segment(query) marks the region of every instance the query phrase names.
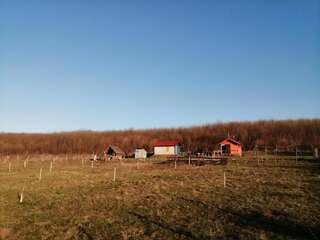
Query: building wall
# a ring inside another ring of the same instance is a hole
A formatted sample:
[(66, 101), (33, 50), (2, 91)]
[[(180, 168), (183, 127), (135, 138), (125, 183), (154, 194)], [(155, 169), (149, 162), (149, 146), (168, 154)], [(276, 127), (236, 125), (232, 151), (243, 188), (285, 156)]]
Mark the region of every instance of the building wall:
[(136, 159), (141, 158), (147, 158), (147, 154), (146, 150), (142, 149), (137, 149), (135, 152), (135, 157)]
[(242, 154), (242, 147), (237, 145), (230, 144), (231, 155), (237, 155), (241, 156)]
[(175, 148), (175, 155), (179, 155), (181, 151), (181, 147), (178, 145), (176, 145)]
[(176, 146), (163, 146), (157, 147), (158, 146), (154, 147), (154, 154), (157, 155), (175, 155), (176, 150)]

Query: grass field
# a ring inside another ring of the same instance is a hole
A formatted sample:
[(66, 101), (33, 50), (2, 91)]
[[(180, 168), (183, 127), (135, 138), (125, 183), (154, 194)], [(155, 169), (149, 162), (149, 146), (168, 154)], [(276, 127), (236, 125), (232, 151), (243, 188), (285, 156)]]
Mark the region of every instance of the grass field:
[[(232, 161), (225, 165), (210, 165), (198, 166), (183, 164), (161, 164), (157, 161), (143, 161), (127, 160), (119, 162), (94, 163), (93, 169), (89, 161), (82, 162), (85, 156), (77, 156), (67, 159), (63, 156), (50, 156), (42, 157), (36, 156), (29, 159), (27, 168), (24, 168), (22, 158), (11, 157), (11, 169), (9, 173), (9, 159), (2, 158), (0, 164), (0, 238), (5, 239), (320, 239), (320, 168), (318, 163), (285, 159), (276, 162), (270, 159), (258, 165), (257, 161), (252, 159)], [(19, 195), (24, 187), (23, 202), (19, 203)], [(51, 173), (49, 172), (51, 159), (55, 159)], [(114, 168), (116, 168), (116, 179), (114, 182)], [(41, 180), (39, 180), (40, 168), (42, 168)], [(226, 184), (224, 187), (224, 172), (226, 177)]]

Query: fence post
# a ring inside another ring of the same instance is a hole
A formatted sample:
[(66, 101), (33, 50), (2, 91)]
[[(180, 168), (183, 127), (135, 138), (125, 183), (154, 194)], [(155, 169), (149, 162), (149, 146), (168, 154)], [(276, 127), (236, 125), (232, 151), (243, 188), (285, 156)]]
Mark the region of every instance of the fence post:
[(177, 167), (176, 158), (175, 161), (174, 167), (176, 170)]
[(52, 173), (53, 164), (53, 160), (51, 160), (50, 165), (49, 172)]
[(226, 185), (226, 172), (224, 170), (224, 179), (223, 177), (224, 181), (223, 179), (224, 183), (223, 181), (224, 187), (225, 189)]
[(116, 168), (114, 168), (114, 172), (113, 179), (114, 183), (116, 180)]
[(41, 181), (42, 177), (42, 168), (40, 168), (39, 177), (39, 181)]
[(27, 166), (27, 159), (25, 159), (24, 162), (24, 168), (28, 167)]
[(314, 151), (314, 159), (319, 159), (319, 155), (318, 148), (315, 148)]
[(22, 190), (19, 196), (19, 203), (23, 203), (24, 196), (24, 192), (25, 186), (23, 186)]
[(8, 169), (9, 173), (11, 172), (12, 164), (10, 160), (9, 163)]
[(188, 165), (191, 165), (191, 156), (189, 154)]

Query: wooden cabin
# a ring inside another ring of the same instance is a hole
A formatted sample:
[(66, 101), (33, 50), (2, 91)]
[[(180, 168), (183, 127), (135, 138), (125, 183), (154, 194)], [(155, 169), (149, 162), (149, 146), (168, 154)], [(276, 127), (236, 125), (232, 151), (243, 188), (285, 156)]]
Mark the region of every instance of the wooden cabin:
[(111, 160), (119, 160), (125, 158), (126, 154), (122, 149), (116, 146), (112, 145), (110, 145), (104, 152), (104, 154), (106, 158), (106, 159)]
[(225, 139), (219, 143), (220, 149), (222, 154), (225, 155), (238, 156), (242, 156), (242, 144), (239, 142), (231, 138), (227, 138)]

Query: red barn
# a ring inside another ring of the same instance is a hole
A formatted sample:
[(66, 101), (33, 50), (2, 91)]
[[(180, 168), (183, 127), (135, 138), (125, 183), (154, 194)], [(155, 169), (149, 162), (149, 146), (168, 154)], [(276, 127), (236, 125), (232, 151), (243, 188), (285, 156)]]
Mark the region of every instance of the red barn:
[(242, 144), (239, 142), (231, 138), (227, 138), (225, 139), (219, 143), (219, 144), (222, 154), (233, 155), (243, 156), (242, 155)]

